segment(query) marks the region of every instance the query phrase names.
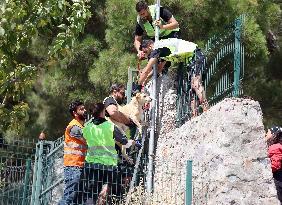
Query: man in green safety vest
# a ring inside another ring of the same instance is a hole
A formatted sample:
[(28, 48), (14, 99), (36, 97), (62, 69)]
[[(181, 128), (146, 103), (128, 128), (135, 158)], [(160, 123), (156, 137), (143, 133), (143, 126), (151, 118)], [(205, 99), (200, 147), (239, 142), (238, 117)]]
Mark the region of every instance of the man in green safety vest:
[(135, 36), (134, 45), (138, 53), (137, 55), (139, 59), (143, 59), (144, 57), (144, 53), (141, 49), (140, 51), (140, 46), (142, 42), (142, 35), (146, 35), (149, 39), (154, 40), (155, 34), (155, 25), (159, 26), (160, 30), (159, 37), (160, 35), (160, 39), (173, 38), (178, 38), (179, 36), (179, 25), (178, 23), (170, 11), (162, 7), (160, 7), (160, 19), (156, 19), (156, 5), (150, 5), (149, 7), (145, 1), (139, 1), (136, 5), (136, 10), (138, 14), (137, 18), (137, 22), (135, 32)]
[[(154, 64), (158, 63), (158, 72), (160, 73), (163, 69), (166, 61), (177, 62), (187, 62), (190, 70), (191, 70), (191, 81), (192, 89), (196, 94), (199, 99), (200, 105), (201, 103), (204, 111), (208, 110), (208, 105), (205, 94), (204, 87), (202, 84), (202, 73), (204, 72), (205, 56), (195, 43), (175, 38), (170, 38), (161, 40), (155, 43), (151, 40), (143, 40), (140, 49), (144, 52), (144, 56), (148, 58), (148, 62), (144, 69), (140, 73), (138, 83), (133, 90), (140, 89), (144, 84), (149, 76), (152, 75), (152, 68)], [(193, 111), (193, 116), (197, 115), (195, 108)], [(191, 105), (193, 110), (193, 108), (196, 105)]]
[(118, 154), (115, 147), (117, 142), (123, 145), (126, 145), (128, 141), (126, 136), (123, 135), (120, 131), (114, 124), (110, 122), (105, 119), (105, 108), (103, 103), (98, 103), (93, 106), (92, 111), (93, 118), (86, 123), (83, 132), (84, 137), (86, 140), (88, 148), (86, 158), (85, 168), (86, 188), (84, 185), (84, 191), (86, 194), (83, 199), (84, 203), (87, 199), (93, 200), (94, 204), (95, 204), (102, 189), (105, 184), (107, 185), (108, 191), (110, 190), (109, 194), (110, 200), (114, 194), (117, 198), (121, 198), (121, 178), (120, 173), (117, 166), (118, 162)]

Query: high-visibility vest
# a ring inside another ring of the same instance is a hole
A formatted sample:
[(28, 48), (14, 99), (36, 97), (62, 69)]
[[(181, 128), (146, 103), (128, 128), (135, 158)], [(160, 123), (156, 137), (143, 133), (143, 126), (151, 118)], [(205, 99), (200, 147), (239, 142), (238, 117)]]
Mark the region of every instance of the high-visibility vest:
[(77, 126), (81, 128), (82, 130), (83, 126), (77, 120), (73, 119), (69, 124), (66, 129), (65, 131), (64, 154), (64, 166), (70, 166), (83, 167), (84, 165), (87, 148), (85, 140), (83, 138), (81, 139), (74, 137), (70, 136), (70, 131), (73, 126)]
[[(148, 37), (154, 37), (155, 35), (155, 26), (151, 24), (148, 20), (145, 20), (141, 19), (139, 15), (137, 17), (137, 22), (142, 28), (146, 33)], [(179, 31), (179, 27), (171, 30), (165, 29), (160, 29), (160, 31), (159, 36), (162, 37), (169, 35), (171, 32), (175, 31)], [(149, 8), (150, 13), (152, 18), (152, 22), (154, 22), (156, 19), (156, 6), (154, 5), (150, 5)], [(167, 24), (161, 17), (160, 19), (163, 25)]]
[(190, 61), (192, 58), (196, 49), (197, 49), (197, 44), (187, 41), (181, 39), (173, 38), (170, 38), (166, 39), (160, 40), (154, 43), (154, 49), (165, 48), (163, 47), (169, 48), (171, 53), (170, 55), (165, 57), (160, 57), (163, 59), (167, 61), (178, 62), (190, 62)]
[(88, 148), (87, 154), (86, 157), (86, 162), (90, 163), (97, 164), (112, 166), (117, 166), (118, 159), (118, 155), (116, 150), (115, 147), (115, 142), (113, 138), (114, 126), (114, 124), (108, 121), (106, 121), (96, 126), (93, 122), (89, 121), (90, 122), (87, 122), (83, 130), (83, 135), (87, 142)]

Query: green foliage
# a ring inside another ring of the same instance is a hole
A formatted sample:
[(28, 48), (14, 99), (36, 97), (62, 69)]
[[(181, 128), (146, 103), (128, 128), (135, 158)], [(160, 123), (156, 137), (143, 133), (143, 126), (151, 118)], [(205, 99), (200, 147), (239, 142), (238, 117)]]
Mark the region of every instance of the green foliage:
[[(109, 85), (114, 82), (126, 83), (128, 66), (135, 67), (137, 63), (133, 45), (134, 32), (136, 21), (135, 1), (117, 0), (98, 1), (80, 0), (51, 0), (47, 1), (35, 0), (22, 1), (18, 0), (8, 0), (1, 6), (0, 15), (0, 104), (0, 133), (5, 132), (6, 136), (19, 135), (36, 137), (43, 128), (47, 133), (47, 140), (61, 136), (70, 117), (67, 110), (67, 106), (73, 99), (81, 99), (87, 104), (103, 100), (107, 93)], [(281, 85), (280, 67), (281, 63), (281, 52), (276, 52), (275, 56), (271, 56), (268, 51), (266, 37), (269, 30), (277, 33), (281, 24), (281, 6), (273, 0), (166, 0), (162, 0), (160, 4), (170, 9), (180, 24), (182, 39), (193, 41), (202, 47), (210, 36), (226, 31), (224, 26), (233, 22), (235, 18), (242, 14), (247, 14), (242, 37), (245, 46), (246, 58), (245, 68), (246, 76), (244, 83), (248, 94), (259, 100), (262, 104), (265, 114), (266, 124), (279, 121), (278, 110), (282, 97), (278, 90)], [(149, 0), (149, 4), (155, 2), (153, 0)], [(268, 103), (267, 99), (271, 99)]]
[[(69, 57), (74, 46), (76, 38), (84, 29), (85, 24), (90, 16), (87, 4), (88, 0), (72, 0), (74, 1), (58, 0), (45, 1), (33, 0), (24, 1), (16, 0), (8, 0), (1, 5), (0, 16), (1, 17), (0, 28), (0, 51), (1, 73), (0, 83), (1, 87), (0, 92), (0, 99), (2, 103), (0, 118), (4, 119), (5, 122), (9, 122), (7, 127), (2, 127), (0, 131), (6, 131), (11, 129), (17, 134), (22, 132), (21, 128), (24, 124), (20, 117), (23, 112), (22, 106), (25, 100), (23, 94), (32, 87), (37, 76), (37, 72), (39, 65), (32, 65), (28, 64), (26, 59), (21, 59), (22, 52), (29, 48), (33, 40), (38, 36), (43, 35), (47, 35), (52, 45), (48, 50), (50, 55), (56, 58), (61, 58)], [(6, 115), (5, 112), (11, 112), (13, 115)]]

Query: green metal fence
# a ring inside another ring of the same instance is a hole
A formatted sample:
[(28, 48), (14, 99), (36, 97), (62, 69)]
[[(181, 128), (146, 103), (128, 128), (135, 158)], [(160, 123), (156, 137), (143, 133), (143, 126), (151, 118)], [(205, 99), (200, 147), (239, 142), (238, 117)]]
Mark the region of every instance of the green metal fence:
[(33, 176), (32, 168), (34, 160), (35, 146), (35, 141), (26, 139), (25, 140), (19, 139), (15, 139), (7, 141), (1, 137), (0, 144), (0, 205), (26, 205), (30, 204), (30, 200), (32, 183), (32, 174)]
[[(241, 39), (242, 28), (244, 20), (244, 14), (234, 21), (234, 23), (226, 27), (224, 31), (220, 34), (215, 35), (209, 39), (205, 47), (206, 62), (203, 77), (203, 81), (209, 105), (213, 105), (226, 97), (236, 96), (237, 97), (242, 94), (243, 90), (242, 89), (241, 82), (243, 78), (244, 70), (244, 48)], [(191, 84), (188, 67), (188, 63), (183, 63), (179, 64), (177, 77), (178, 75), (177, 83), (178, 81), (177, 91), (178, 95), (177, 100), (177, 122), (178, 126), (182, 125), (186, 121), (192, 117), (191, 103)]]

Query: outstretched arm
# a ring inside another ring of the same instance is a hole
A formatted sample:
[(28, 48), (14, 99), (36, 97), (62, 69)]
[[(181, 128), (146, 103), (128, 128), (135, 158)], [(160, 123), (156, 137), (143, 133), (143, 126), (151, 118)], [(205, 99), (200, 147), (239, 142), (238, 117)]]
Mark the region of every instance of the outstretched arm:
[(127, 116), (122, 113), (118, 111), (118, 107), (117, 106), (112, 104), (113, 105), (109, 105), (106, 109), (111, 118), (116, 121), (124, 124), (130, 124), (131, 121), (130, 120)]
[(157, 58), (151, 58), (148, 62), (146, 66), (142, 71), (140, 75), (140, 77), (138, 83), (140, 85), (142, 85), (145, 81), (148, 76), (152, 70), (153, 65), (157, 63)]

